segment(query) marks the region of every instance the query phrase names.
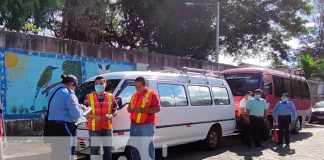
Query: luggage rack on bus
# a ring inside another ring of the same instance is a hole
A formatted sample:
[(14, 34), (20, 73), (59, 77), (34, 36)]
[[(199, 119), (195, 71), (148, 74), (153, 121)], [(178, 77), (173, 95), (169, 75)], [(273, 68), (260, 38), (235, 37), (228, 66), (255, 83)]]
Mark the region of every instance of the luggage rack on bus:
[(192, 68), (186, 67), (184, 67), (180, 70), (175, 69), (173, 70), (166, 70), (160, 71), (166, 73), (166, 72), (169, 73), (175, 73), (186, 74), (188, 81), (188, 83), (192, 82), (190, 80), (189, 74), (200, 75), (204, 75), (205, 79), (206, 79), (206, 83), (209, 84), (208, 77), (206, 76), (210, 76), (220, 78), (222, 79), (222, 85), (224, 85), (223, 80), (224, 78), (221, 72), (219, 71), (210, 70), (202, 69)]

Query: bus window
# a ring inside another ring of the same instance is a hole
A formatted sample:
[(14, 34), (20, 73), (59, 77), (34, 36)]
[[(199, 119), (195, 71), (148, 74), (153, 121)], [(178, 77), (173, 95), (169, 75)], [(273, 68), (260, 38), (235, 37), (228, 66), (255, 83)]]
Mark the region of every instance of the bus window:
[(292, 82), (293, 90), (294, 94), (294, 98), (296, 99), (301, 98), (302, 94), (301, 92), (301, 88), (300, 84), (298, 80), (293, 79)]
[(261, 77), (261, 75), (257, 73), (244, 73), (240, 74), (234, 74), (224, 75), (226, 80), (230, 87), (234, 96), (244, 96), (247, 91), (253, 91), (256, 89), (260, 89)]
[(285, 85), (282, 77), (273, 76), (273, 78), (275, 89), (275, 96), (277, 97), (281, 97), (284, 92), (285, 94)]
[(193, 106), (201, 106), (212, 105), (212, 100), (209, 88), (205, 86), (188, 86), (188, 88), (191, 104)]
[(301, 85), (302, 95), (303, 99), (309, 99), (310, 97), (309, 88), (306, 82), (307, 81), (301, 81)]
[(285, 94), (286, 93), (288, 93), (291, 99), (292, 98), (293, 98), (294, 95), (293, 94), (291, 83), (290, 79), (285, 78), (284, 81)]

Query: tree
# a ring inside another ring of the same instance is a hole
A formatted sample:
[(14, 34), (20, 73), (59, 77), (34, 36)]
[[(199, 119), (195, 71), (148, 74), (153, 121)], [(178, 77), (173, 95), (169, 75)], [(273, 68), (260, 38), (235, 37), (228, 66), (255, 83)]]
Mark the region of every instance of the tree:
[(310, 77), (314, 76), (315, 68), (316, 70), (316, 65), (313, 58), (308, 54), (305, 54), (301, 56), (300, 61), (305, 74), (306, 79), (307, 78), (311, 78)]
[(306, 78), (317, 79), (319, 79), (324, 80), (324, 58), (322, 58), (317, 60), (313, 60), (315, 59), (309, 54), (302, 54), (300, 58), (300, 63), (304, 71), (305, 75)]
[(310, 23), (315, 25), (308, 28), (308, 30), (307, 34), (306, 34), (301, 37), (301, 41), (303, 45), (302, 50), (301, 48), (301, 53), (308, 53), (316, 60), (321, 59), (319, 58), (324, 58), (324, 0), (314, 0), (313, 3), (314, 3), (313, 14), (308, 18), (311, 19)]
[[(41, 6), (40, 9), (45, 16), (40, 18), (38, 25), (47, 24), (47, 27), (55, 31), (57, 37), (77, 40), (89, 42), (97, 44), (104, 44), (123, 48), (140, 49), (155, 52), (205, 60), (215, 49), (215, 6), (186, 6), (185, 3), (191, 0), (135, 0), (114, 0), (116, 1), (102, 0), (87, 1), (85, 0), (65, 0), (59, 7), (53, 5), (44, 9)], [(283, 42), (292, 36), (301, 35), (305, 30), (304, 26), (305, 22), (301, 17), (302, 14), (309, 14), (311, 9), (307, 2), (303, 0), (239, 0), (227, 1), (221, 0), (221, 13), (220, 26), (221, 46), (226, 53), (234, 56), (249, 55), (257, 55), (264, 54), (269, 57), (274, 58), (288, 59), (288, 53), (289, 47)], [(13, 22), (5, 26), (11, 29), (19, 30), (14, 20)], [(61, 13), (62, 22), (56, 20), (54, 13)], [(207, 0), (194, 1), (194, 2), (205, 3), (214, 3), (213, 1)], [(32, 14), (35, 7), (29, 7), (28, 11), (32, 10)], [(30, 1), (37, 4), (41, 2), (36, 0)], [(16, 9), (11, 7), (10, 11), (14, 13)], [(58, 7), (61, 11), (54, 12)], [(8, 9), (8, 4), (3, 7)], [(26, 20), (25, 16), (21, 21)], [(11, 4), (10, 0), (6, 3)]]
[(47, 18), (54, 12), (61, 9), (63, 5), (63, 0), (30, 0), (26, 1), (22, 0), (0, 0), (0, 25), (4, 25), (7, 30), (14, 31), (20, 31), (24, 29), (27, 19), (34, 17), (35, 21), (35, 26), (39, 27), (43, 27), (47, 26), (46, 21)]

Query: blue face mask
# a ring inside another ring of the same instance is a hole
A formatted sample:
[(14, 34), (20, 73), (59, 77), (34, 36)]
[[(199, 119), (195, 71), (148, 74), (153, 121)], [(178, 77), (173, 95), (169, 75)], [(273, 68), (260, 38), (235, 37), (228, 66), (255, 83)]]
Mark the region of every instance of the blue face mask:
[(256, 95), (254, 96), (256, 99), (260, 99), (261, 97), (261, 95)]
[(95, 85), (95, 91), (98, 92), (102, 92), (104, 89), (104, 85)]
[(252, 99), (252, 96), (248, 96), (248, 100)]
[(287, 97), (283, 97), (281, 98), (282, 102), (287, 102), (288, 100), (288, 98)]

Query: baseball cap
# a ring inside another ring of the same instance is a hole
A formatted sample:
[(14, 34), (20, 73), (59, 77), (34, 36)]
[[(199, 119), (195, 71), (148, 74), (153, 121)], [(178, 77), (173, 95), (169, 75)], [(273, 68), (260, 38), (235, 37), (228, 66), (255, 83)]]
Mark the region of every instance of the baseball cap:
[(63, 80), (63, 81), (68, 82), (74, 82), (76, 86), (75, 92), (79, 92), (80, 90), (78, 81), (77, 77), (71, 74), (70, 75), (66, 75), (62, 74), (61, 77)]
[(284, 93), (283, 92), (282, 97), (289, 97), (289, 94), (288, 93)]

